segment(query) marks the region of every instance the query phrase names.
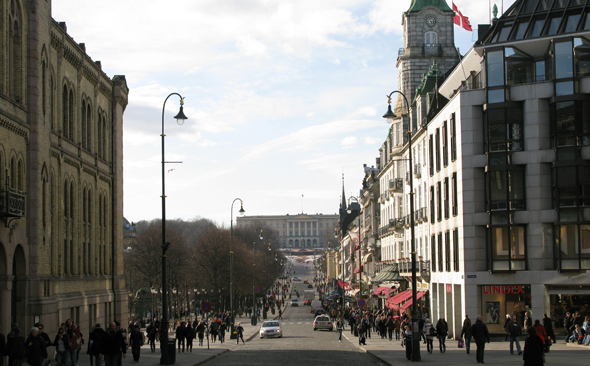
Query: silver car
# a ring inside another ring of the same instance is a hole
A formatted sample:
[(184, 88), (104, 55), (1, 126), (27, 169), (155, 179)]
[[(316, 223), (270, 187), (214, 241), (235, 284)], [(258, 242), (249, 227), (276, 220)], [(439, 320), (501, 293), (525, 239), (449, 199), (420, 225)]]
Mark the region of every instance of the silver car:
[(315, 318), (313, 325), (313, 330), (315, 331), (319, 329), (326, 329), (330, 331), (334, 330), (333, 329), (333, 324), (328, 316), (324, 315), (320, 315)]
[(277, 337), (281, 338), (283, 334), (282, 333), (282, 329), (280, 323), (277, 321), (264, 321), (260, 328), (259, 334), (261, 339), (267, 337)]

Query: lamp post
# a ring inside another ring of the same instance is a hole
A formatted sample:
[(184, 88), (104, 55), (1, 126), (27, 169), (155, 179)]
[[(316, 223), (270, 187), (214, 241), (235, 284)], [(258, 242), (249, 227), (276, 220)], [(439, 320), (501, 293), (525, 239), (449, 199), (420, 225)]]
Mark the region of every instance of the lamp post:
[(161, 335), (160, 339), (161, 347), (161, 353), (160, 364), (169, 366), (170, 362), (168, 351), (168, 316), (166, 304), (167, 304), (167, 291), (166, 268), (166, 253), (170, 243), (166, 241), (166, 206), (165, 183), (165, 163), (178, 163), (176, 162), (165, 162), (165, 144), (164, 121), (164, 116), (166, 101), (173, 95), (180, 97), (180, 109), (177, 115), (174, 117), (179, 125), (182, 125), (187, 118), (183, 111), (184, 99), (179, 93), (171, 93), (166, 98), (163, 104), (162, 113), (162, 132), (161, 136), (162, 154), (162, 159), (161, 163), (162, 167), (162, 243), (162, 309)]
[[(409, 115), (410, 120), (408, 124), (408, 145), (410, 185), (410, 218), (411, 240), (411, 254), (412, 276), (412, 361), (420, 361), (420, 344), (419, 323), (417, 311), (417, 284), (416, 271), (417, 273), (416, 262), (415, 233), (414, 228), (415, 223), (414, 218), (414, 202), (413, 179), (412, 141), (412, 125), (410, 116)], [(389, 124), (398, 117), (393, 112), (391, 108), (391, 96), (395, 93), (401, 94), (408, 108), (409, 113), (410, 106), (406, 97), (402, 92), (395, 90), (388, 95), (388, 110), (382, 117), (387, 119)]]
[[(255, 265), (256, 267), (255, 260), (255, 247), (256, 241), (254, 241), (253, 244), (253, 297), (253, 307), (252, 311), (253, 311), (251, 318), (251, 325), (255, 326), (257, 323), (256, 309), (255, 290)], [(263, 240), (263, 229), (259, 227), (255, 230), (257, 231), (260, 230), (260, 234), (259, 236), (260, 240)]]
[(233, 206), (235, 202), (239, 200), (241, 204), (239, 214), (242, 215), (246, 212), (243, 208), (243, 201), (239, 198), (235, 198), (231, 205), (230, 214), (230, 313), (230, 325), (230, 339), (236, 339), (238, 335), (234, 335), (235, 323), (235, 318), (233, 306), (233, 245), (232, 240), (233, 234)]

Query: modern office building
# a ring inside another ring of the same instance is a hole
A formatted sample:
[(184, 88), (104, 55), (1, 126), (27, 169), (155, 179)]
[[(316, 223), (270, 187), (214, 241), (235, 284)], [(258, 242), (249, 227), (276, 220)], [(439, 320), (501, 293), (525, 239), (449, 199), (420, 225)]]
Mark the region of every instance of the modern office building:
[(86, 335), (95, 323), (117, 320), (124, 324), (127, 320), (127, 296), (122, 269), (123, 221), (122, 210), (123, 200), (122, 131), (123, 113), (127, 104), (128, 87), (124, 76), (108, 77), (101, 69), (101, 62), (92, 60), (86, 53), (84, 44), (80, 44), (67, 34), (66, 24), (54, 21), (51, 16), (51, 1), (36, 1), (13, 0), (0, 2), (0, 323), (5, 333), (10, 331), (12, 323), (18, 323), (21, 329), (30, 329), (35, 322), (42, 321), (51, 336), (63, 321), (71, 317)]

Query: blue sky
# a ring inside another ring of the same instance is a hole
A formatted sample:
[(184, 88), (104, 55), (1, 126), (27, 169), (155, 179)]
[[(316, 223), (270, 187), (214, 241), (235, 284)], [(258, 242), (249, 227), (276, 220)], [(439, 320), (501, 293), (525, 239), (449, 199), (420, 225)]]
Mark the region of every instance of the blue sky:
[[(131, 221), (148, 220), (161, 217), (161, 106), (169, 93), (178, 92), (185, 97), (185, 113), (189, 118), (183, 126), (178, 126), (172, 117), (178, 112), (178, 99), (171, 96), (166, 105), (166, 160), (183, 162), (167, 165), (166, 177), (167, 219), (204, 217), (229, 225), (231, 203), (237, 196), (243, 200), (247, 215), (295, 214), (301, 213), (337, 213), (344, 173), (347, 195), (357, 196), (363, 174), (363, 164), (373, 165), (389, 127), (381, 117), (387, 107), (385, 95), (397, 88), (396, 57), (402, 41), (401, 13), (409, 8), (411, 0), (123, 0), (53, 0), (53, 19), (67, 22), (68, 32), (77, 42), (85, 43), (88, 56), (100, 61), (107, 76), (125, 75), (130, 88), (129, 103), (124, 115), (124, 216)], [(469, 17), (475, 31), (479, 23), (489, 23), (488, 1), (455, 0), (459, 10)], [(455, 26), (455, 43), (464, 54), (473, 44), (476, 36)], [(515, 0), (507, 0), (503, 3), (505, 11)]]

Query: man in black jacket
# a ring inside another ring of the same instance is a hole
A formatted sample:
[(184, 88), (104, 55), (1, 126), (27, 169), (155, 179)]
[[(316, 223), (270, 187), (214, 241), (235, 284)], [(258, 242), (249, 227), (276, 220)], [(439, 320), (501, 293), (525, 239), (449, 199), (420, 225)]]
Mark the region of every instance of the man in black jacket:
[(570, 312), (567, 312), (565, 317), (563, 321), (563, 325), (566, 333), (566, 337), (565, 342), (568, 343), (571, 335), (571, 328), (573, 324), (573, 319)]
[(482, 321), (482, 316), (478, 315), (476, 318), (476, 322), (471, 326), (471, 334), (475, 342), (477, 347), (476, 354), (476, 359), (478, 363), (484, 363), (484, 356), (485, 344), (490, 342), (489, 332), (486, 325)]
[(27, 340), (25, 345), (28, 355), (27, 359), (27, 363), (32, 366), (40, 366), (44, 364), (48, 359), (45, 341), (42, 337), (39, 336), (39, 328), (34, 327), (31, 329), (31, 333)]
[(111, 322), (109, 330), (105, 332), (105, 336), (101, 345), (102, 351), (101, 353), (104, 355), (105, 366), (118, 366), (121, 356), (126, 359), (126, 351), (125, 340), (121, 331), (117, 326), (115, 322)]
[(7, 347), (9, 359), (9, 366), (21, 365), (25, 360), (25, 339), (20, 333), (20, 328), (16, 327), (12, 327), (14, 328), (8, 336), (7, 341)]
[(547, 336), (549, 336), (554, 344), (556, 343), (555, 334), (553, 329), (552, 320), (548, 317), (546, 313), (544, 314), (543, 315), (543, 325), (545, 329)]
[(517, 322), (517, 318), (516, 315), (513, 315), (512, 320), (512, 324), (509, 325), (510, 343), (510, 354), (513, 354), (513, 344), (516, 343), (517, 351), (518, 351), (518, 355), (522, 354), (521, 348), (519, 342), (519, 336), (521, 335), (522, 331), (520, 326)]

